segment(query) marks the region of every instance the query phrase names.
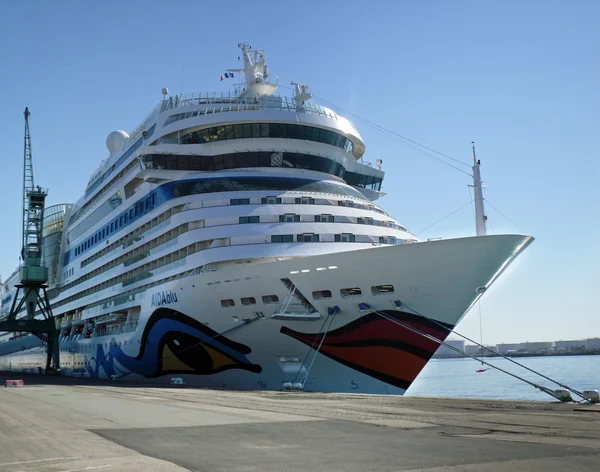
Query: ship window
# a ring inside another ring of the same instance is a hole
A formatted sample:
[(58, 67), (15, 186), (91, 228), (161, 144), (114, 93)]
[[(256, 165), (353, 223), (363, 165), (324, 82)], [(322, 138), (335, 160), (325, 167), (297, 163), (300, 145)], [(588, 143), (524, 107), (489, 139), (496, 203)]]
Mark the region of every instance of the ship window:
[(234, 137), (235, 139), (239, 139), (243, 137), (242, 125), (240, 124), (235, 124), (237, 125), (233, 125), (234, 133)]
[(381, 285), (377, 286), (372, 286), (371, 289), (373, 295), (388, 294), (394, 293), (394, 286), (392, 285)]
[(214, 141), (229, 139), (268, 137), (275, 138), (285, 138), (314, 141), (332, 145), (346, 150), (352, 153), (352, 142), (343, 136), (335, 132), (315, 127), (295, 124), (271, 123), (248, 123), (239, 125), (215, 127), (194, 131), (183, 136), (178, 140), (182, 144), (189, 144), (206, 143)]
[(279, 299), (277, 295), (264, 295), (266, 296), (262, 296), (262, 302), (265, 304), (274, 304), (279, 302)]
[(269, 196), (269, 197), (262, 198), (261, 201), (262, 204), (280, 204), (282, 203), (282, 199), (277, 197), (273, 197)]
[(243, 124), (242, 127), (243, 138), (250, 138), (252, 134), (251, 133), (251, 124)]
[(341, 234), (336, 234), (334, 238), (335, 242), (355, 242), (355, 235), (351, 233), (343, 233)]
[(296, 204), (314, 204), (314, 198), (310, 197), (302, 197), (300, 198), (296, 198), (295, 201)]
[(250, 216), (248, 217), (239, 217), (239, 224), (259, 223), (259, 216)]
[(332, 292), (329, 290), (317, 290), (319, 291), (314, 291), (313, 290), (312, 295), (314, 299), (319, 299), (332, 298)]
[(242, 305), (247, 306), (256, 304), (256, 299), (253, 297), (244, 297), (246, 298), (241, 298), (241, 301)]
[(274, 235), (272, 236), (271, 237), (271, 241), (272, 243), (276, 243), (293, 242), (293, 235)]
[(329, 214), (324, 214), (320, 215), (315, 215), (314, 217), (314, 221), (317, 222), (334, 222), (334, 216)]
[(249, 198), (244, 198), (240, 199), (231, 199), (230, 201), (230, 205), (245, 205), (250, 203), (250, 202)]
[(226, 300), (221, 300), (221, 306), (224, 307), (231, 307), (235, 306), (235, 303), (233, 299), (224, 299)]
[(348, 288), (342, 289), (341, 288), (340, 293), (343, 298), (355, 297), (363, 295), (362, 294), (362, 292), (360, 288), (354, 287), (356, 288)]
[(318, 234), (310, 233), (306, 233), (302, 234), (298, 234), (297, 237), (297, 242), (319, 242), (319, 236)]
[(279, 215), (279, 222), (299, 222), (300, 220), (300, 215), (294, 214), (287, 214), (283, 215)]

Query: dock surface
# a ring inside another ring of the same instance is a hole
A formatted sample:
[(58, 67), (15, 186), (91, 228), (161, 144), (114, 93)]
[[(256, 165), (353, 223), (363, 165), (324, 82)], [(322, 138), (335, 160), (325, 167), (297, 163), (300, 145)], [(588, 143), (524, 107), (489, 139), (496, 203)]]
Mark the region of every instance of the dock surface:
[(600, 470), (600, 405), (558, 404), (554, 403), (305, 393), (301, 392), (237, 392), (181, 387), (157, 387), (111, 382), (0, 373), (2, 385), (6, 379), (24, 379), (24, 387), (0, 388), (0, 471), (104, 471), (262, 471), (409, 471), (413, 472), (578, 471)]

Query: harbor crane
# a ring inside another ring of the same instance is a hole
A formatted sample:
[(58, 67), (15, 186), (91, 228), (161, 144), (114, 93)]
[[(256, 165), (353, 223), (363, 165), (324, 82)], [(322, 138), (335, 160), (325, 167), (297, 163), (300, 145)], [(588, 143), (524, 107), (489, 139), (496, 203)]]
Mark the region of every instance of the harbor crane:
[(24, 113), (25, 121), (24, 146), (23, 193), (22, 214), (22, 237), (21, 264), (19, 269), (20, 281), (16, 286), (17, 291), (13, 300), (10, 311), (6, 318), (0, 321), (0, 332), (27, 332), (36, 336), (46, 343), (47, 350), (46, 373), (60, 373), (59, 352), (59, 331), (56, 326), (47, 292), (48, 272), (43, 255), (43, 228), (45, 201), (48, 191), (34, 184), (33, 166), (29, 120), (30, 112), (26, 106)]

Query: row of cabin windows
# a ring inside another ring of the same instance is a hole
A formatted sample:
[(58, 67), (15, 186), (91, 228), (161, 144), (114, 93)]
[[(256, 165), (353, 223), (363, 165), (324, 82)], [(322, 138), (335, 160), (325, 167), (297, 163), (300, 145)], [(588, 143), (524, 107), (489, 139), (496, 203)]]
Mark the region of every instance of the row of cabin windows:
[[(151, 251), (176, 238), (180, 235), (189, 231), (189, 223), (184, 223), (162, 234), (129, 252), (124, 252), (118, 257), (106, 263), (71, 282), (63, 287), (64, 290), (68, 290), (82, 283), (92, 279), (122, 264), (127, 267), (148, 257), (151, 255)], [(123, 244), (124, 248), (128, 246)]]
[[(121, 292), (117, 297), (110, 297), (99, 300), (95, 300), (93, 304), (97, 305), (123, 299), (144, 292), (148, 289), (162, 285), (171, 281), (185, 277), (196, 272), (185, 269), (183, 272), (140, 286), (125, 292)], [(59, 301), (52, 302), (52, 307), (57, 308), (73, 302), (77, 300), (88, 296), (94, 293), (104, 289), (111, 285), (115, 285), (110, 281), (106, 281), (101, 284), (81, 292), (79, 292), (71, 296)], [(58, 297), (64, 289), (60, 288), (58, 289), (54, 289), (48, 292), (49, 297), (51, 301)], [(200, 269), (200, 267), (194, 269)]]
[[(305, 233), (296, 235), (296, 242), (319, 242), (320, 238), (319, 234), (309, 233)], [(334, 234), (334, 242), (356, 242), (356, 236), (351, 233), (342, 233), (340, 234)], [(294, 236), (290, 234), (291, 235), (271, 235), (271, 243), (289, 243), (294, 242)], [(378, 238), (381, 244), (397, 244), (397, 238), (392, 236), (383, 236)]]
[(75, 256), (79, 255), (84, 251), (88, 249), (117, 231), (129, 224), (129, 222), (144, 215), (152, 209), (156, 203), (156, 193), (152, 193), (142, 201), (138, 202), (127, 211), (116, 218), (74, 249)]
[[(272, 185), (279, 187), (287, 183), (290, 188), (303, 190), (318, 191), (329, 193), (350, 194), (354, 192), (360, 196), (355, 190), (349, 187), (345, 188), (331, 183), (320, 181), (307, 181), (300, 179), (274, 179), (274, 183), (267, 179), (229, 179), (227, 187), (220, 179), (204, 182), (190, 182), (175, 184), (172, 189), (175, 197), (212, 191), (228, 191), (240, 189), (263, 189)], [(152, 194), (129, 209), (77, 247), (73, 253), (77, 256), (120, 229), (131, 221), (143, 215), (156, 205), (156, 193)], [(370, 204), (366, 206), (349, 200), (338, 201), (339, 206), (370, 209), (383, 213)], [(266, 197), (260, 201), (265, 204), (276, 204), (283, 203), (281, 197)], [(315, 199), (311, 197), (299, 197), (294, 200), (296, 204), (315, 204)], [(250, 204), (250, 198), (230, 199), (230, 205), (237, 205)], [(204, 188), (207, 184), (210, 188)]]
[[(319, 242), (320, 238), (319, 234), (309, 233), (305, 233), (296, 235), (296, 242)], [(340, 234), (334, 234), (334, 242), (356, 242), (356, 236), (351, 233), (342, 233)], [(274, 235), (270, 237), (272, 243), (287, 243), (294, 242), (294, 235)], [(379, 236), (379, 243), (384, 244), (389, 244), (393, 245), (397, 244), (397, 238), (392, 236)]]
[[(371, 293), (374, 295), (388, 295), (394, 293), (394, 286), (389, 284), (384, 285), (371, 286)], [(340, 295), (344, 298), (358, 297), (362, 295), (362, 290), (358, 287), (352, 287), (350, 288), (346, 288), (340, 289)], [(332, 298), (332, 294), (331, 290), (318, 290), (312, 292), (313, 298), (318, 300), (323, 299)]]
[[(277, 295), (263, 295), (262, 300), (263, 304), (274, 304), (279, 302), (279, 299)], [(255, 297), (243, 297), (240, 301), (243, 306), (255, 305), (257, 302)], [(231, 307), (235, 306), (235, 301), (232, 299), (225, 299), (221, 301), (221, 307)]]
[[(124, 248), (133, 243), (141, 238), (141, 231), (136, 238), (134, 234), (129, 234), (115, 242), (109, 247), (104, 248), (92, 257), (82, 262), (82, 267), (95, 260), (118, 247), (124, 246)], [(145, 225), (139, 230), (145, 230), (150, 228), (163, 221), (177, 211), (178, 208), (169, 210)], [(279, 215), (279, 222), (300, 222), (300, 215), (294, 214)], [(335, 222), (335, 217), (330, 214), (314, 215), (314, 222)], [(340, 242), (354, 242), (354, 235), (350, 233), (343, 233), (335, 236), (335, 241)], [(243, 224), (260, 223), (260, 216), (246, 216), (244, 217), (239, 217), (239, 223)], [(394, 237), (380, 237), (380, 243), (396, 244)], [(318, 241), (318, 234), (316, 239), (306, 238), (302, 237), (297, 238), (298, 242), (309, 242)], [(276, 242), (293, 242), (286, 238), (286, 240)]]
[[(130, 265), (143, 259), (149, 255), (149, 251), (165, 243), (190, 229), (186, 223), (148, 242), (144, 245), (107, 263), (91, 272), (64, 286), (62, 290), (68, 290), (105, 272), (121, 264)], [(149, 276), (148, 269), (156, 269), (166, 264), (209, 247), (208, 242), (199, 242), (164, 256), (143, 266), (128, 272), (106, 282), (108, 286), (121, 282), (125, 285), (130, 284)], [(320, 242), (319, 234), (310, 233), (296, 234), (296, 242)], [(274, 235), (270, 237), (272, 243), (294, 243), (294, 235)], [(355, 235), (351, 233), (342, 233), (334, 236), (336, 242), (355, 242)], [(379, 237), (380, 243), (389, 244), (396, 244), (396, 237)]]
[[(314, 222), (320, 222), (331, 223), (335, 222), (335, 217), (330, 214), (322, 214), (318, 215), (314, 215)], [(288, 213), (290, 214), (279, 215), (279, 222), (300, 222), (300, 215), (294, 214)], [(251, 216), (249, 217), (239, 217), (239, 224), (256, 223), (260, 222), (260, 216)], [(359, 221), (358, 223), (363, 223)]]
[(296, 139), (318, 142), (338, 147), (352, 154), (353, 146), (351, 140), (338, 133), (324, 129), (315, 127), (296, 124), (276, 123), (247, 123), (240, 124), (212, 127), (199, 130), (181, 136), (179, 140), (179, 144), (199, 144), (225, 140), (237, 139), (260, 138), (273, 138)]
[(82, 268), (98, 259), (120, 247), (125, 248), (138, 241), (143, 238), (145, 233), (183, 209), (183, 204), (169, 209), (153, 218), (153, 219), (138, 227), (133, 231), (125, 235), (82, 261), (81, 266)]
[[(336, 205), (351, 208), (364, 208), (366, 207), (363, 205), (350, 200), (339, 200)], [(281, 197), (270, 196), (261, 198), (261, 204), (282, 204), (283, 202)], [(296, 197), (294, 203), (297, 204), (315, 204), (315, 199), (312, 197)], [(250, 198), (239, 198), (237, 199), (230, 199), (230, 205), (246, 205), (250, 204)], [(373, 218), (360, 218), (359, 224), (373, 224)], [(381, 213), (384, 213), (371, 205), (365, 208), (368, 209)]]

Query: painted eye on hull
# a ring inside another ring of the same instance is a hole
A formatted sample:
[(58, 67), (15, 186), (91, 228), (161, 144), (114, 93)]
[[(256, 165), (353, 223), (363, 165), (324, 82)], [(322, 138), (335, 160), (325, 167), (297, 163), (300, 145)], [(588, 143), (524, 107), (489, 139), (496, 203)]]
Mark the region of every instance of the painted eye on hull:
[(141, 350), (135, 358), (127, 355), (119, 348), (113, 350), (115, 360), (124, 368), (149, 378), (154, 378), (173, 373), (184, 373), (198, 375), (209, 375), (232, 369), (244, 370), (255, 373), (262, 372), (261, 366), (251, 363), (246, 356), (252, 350), (247, 346), (229, 339), (200, 322), (180, 312), (171, 309), (161, 308), (155, 311), (148, 321), (142, 334)]

